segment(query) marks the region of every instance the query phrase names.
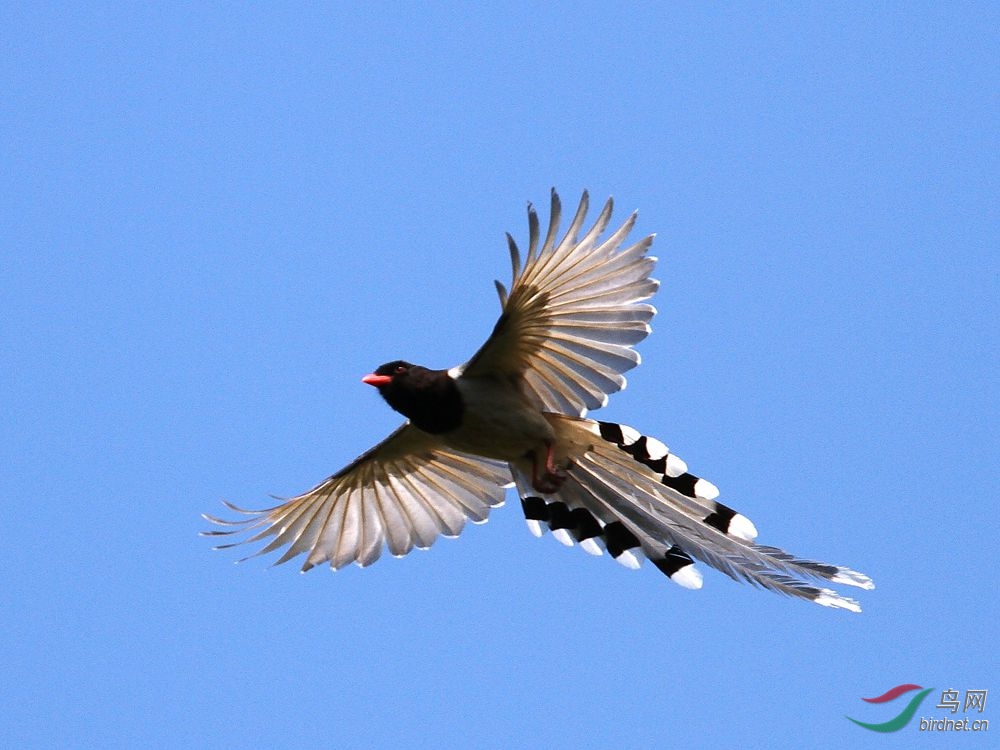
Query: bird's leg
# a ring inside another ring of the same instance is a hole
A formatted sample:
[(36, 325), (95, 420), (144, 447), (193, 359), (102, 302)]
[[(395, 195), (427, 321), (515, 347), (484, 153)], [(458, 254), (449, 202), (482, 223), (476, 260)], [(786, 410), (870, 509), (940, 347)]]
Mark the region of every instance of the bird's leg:
[(535, 490), (543, 494), (550, 494), (558, 491), (566, 479), (566, 473), (555, 466), (553, 460), (554, 444), (546, 441), (546, 451), (544, 463), (544, 473), (539, 476), (538, 465), (538, 457), (536, 452), (532, 450), (532, 485)]

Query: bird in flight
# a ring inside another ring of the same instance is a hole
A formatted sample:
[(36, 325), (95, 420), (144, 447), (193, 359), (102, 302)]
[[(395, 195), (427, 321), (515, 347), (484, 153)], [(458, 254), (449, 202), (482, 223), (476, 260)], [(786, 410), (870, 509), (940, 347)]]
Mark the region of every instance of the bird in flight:
[(592, 226), (583, 230), (589, 202), (585, 191), (566, 232), (559, 237), (561, 202), (553, 189), (548, 229), (542, 238), (537, 212), (528, 204), (529, 241), (525, 256), (508, 233), (513, 279), (509, 290), (495, 281), (503, 310), (489, 338), (466, 363), (447, 369), (431, 369), (402, 360), (389, 361), (361, 379), (408, 420), (377, 445), (309, 491), (266, 510), (248, 510), (226, 503), (241, 519), (205, 518), (226, 528), (202, 533), (213, 536), (246, 535), (217, 548), (263, 542), (254, 556), (284, 549), (275, 565), (305, 554), (303, 571), (326, 562), (335, 570), (354, 562), (363, 567), (375, 562), (386, 548), (396, 557), (431, 546), (439, 535), (457, 537), (466, 522), (485, 523), (491, 509), (503, 504), (506, 488), (515, 484), (529, 529), (536, 537), (548, 530), (560, 542), (638, 569), (645, 558), (675, 583), (690, 589), (700, 589), (703, 580), (696, 559), (740, 581), (829, 607), (860, 611), (858, 603), (825, 586), (823, 582), (872, 589), (872, 579), (848, 568), (799, 558), (778, 548), (756, 543), (757, 529), (750, 519), (718, 501), (715, 485), (690, 473), (686, 464), (658, 440), (622, 424), (585, 418), (588, 411), (605, 406), (609, 395), (625, 388), (623, 373), (640, 363), (634, 346), (648, 335), (655, 308), (646, 302), (659, 286), (650, 276), (656, 259), (648, 254), (653, 235), (623, 247), (636, 219), (635, 213), (605, 238), (614, 203), (609, 198)]

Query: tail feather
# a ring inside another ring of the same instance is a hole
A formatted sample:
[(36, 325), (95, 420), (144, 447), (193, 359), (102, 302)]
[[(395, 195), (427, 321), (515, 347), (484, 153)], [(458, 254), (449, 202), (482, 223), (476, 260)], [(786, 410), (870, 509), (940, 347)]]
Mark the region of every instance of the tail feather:
[(743, 515), (715, 500), (719, 492), (713, 485), (687, 472), (687, 464), (669, 453), (665, 445), (626, 426), (556, 415), (551, 418), (558, 432), (580, 445), (584, 433), (590, 434), (589, 447), (567, 467), (567, 478), (557, 492), (541, 497), (533, 491), (528, 473), (512, 466), (529, 527), (539, 537), (547, 527), (567, 546), (576, 542), (594, 555), (603, 547), (619, 562), (636, 568), (646, 556), (673, 581), (688, 588), (700, 588), (702, 579), (694, 564), (695, 558), (739, 581), (826, 606), (861, 611), (858, 602), (811, 582), (816, 579), (868, 589), (875, 587), (867, 576), (844, 567), (799, 558), (776, 547), (756, 544), (757, 528)]
[(749, 519), (714, 499), (721, 493), (715, 485), (688, 472), (686, 463), (678, 457), (670, 453), (666, 445), (655, 438), (642, 435), (632, 427), (608, 422), (597, 422), (598, 434), (606, 441), (614, 444), (625, 453), (657, 474), (661, 483), (680, 494), (676, 499), (695, 513), (702, 511), (701, 520), (723, 532), (748, 541), (755, 539), (757, 535), (756, 527)]
[(547, 526), (557, 540), (569, 547), (575, 542), (585, 551), (593, 555), (601, 555), (605, 550), (618, 562), (627, 568), (638, 569), (645, 557), (674, 582), (686, 588), (701, 588), (703, 575), (694, 567), (694, 560), (677, 545), (661, 543), (654, 536), (644, 535), (642, 523), (632, 523), (627, 512), (617, 512), (611, 507), (610, 515), (598, 496), (585, 483), (567, 482), (557, 495), (560, 499), (549, 502), (533, 493), (528, 476), (515, 470), (516, 483), (522, 494), (521, 503), (529, 529), (536, 537), (542, 536)]

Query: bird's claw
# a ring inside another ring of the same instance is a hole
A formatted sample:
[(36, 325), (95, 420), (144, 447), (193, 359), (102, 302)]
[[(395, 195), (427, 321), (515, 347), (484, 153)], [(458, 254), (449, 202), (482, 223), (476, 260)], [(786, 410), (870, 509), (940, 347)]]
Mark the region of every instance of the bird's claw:
[(567, 477), (566, 472), (561, 470), (555, 470), (551, 471), (547, 471), (540, 476), (534, 477), (532, 484), (533, 488), (538, 492), (542, 494), (551, 494), (557, 492), (561, 488)]

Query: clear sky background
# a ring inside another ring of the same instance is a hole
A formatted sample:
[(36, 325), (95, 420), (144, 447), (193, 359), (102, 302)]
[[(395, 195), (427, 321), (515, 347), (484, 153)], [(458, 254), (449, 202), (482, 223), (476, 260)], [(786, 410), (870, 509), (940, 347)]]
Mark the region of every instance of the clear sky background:
[[(984, 747), (1000, 729), (997, 568), (1000, 182), (1000, 14), (996, 3), (750, 4), (397, 4), (129, 5), (5, 3), (0, 11), (0, 400), (0, 534), (0, 734), (6, 747), (644, 748), (649, 747), (941, 747), (957, 739), (918, 733), (916, 723), (887, 738), (845, 720), (888, 721), (905, 701), (875, 707), (860, 701), (904, 682), (937, 688), (918, 715), (940, 717), (939, 690), (989, 689), (990, 735), (965, 738), (965, 747)], [(220, 513), (222, 498), (257, 507), (312, 486), (387, 434), (400, 420), (359, 377), (397, 356), (439, 367), (463, 362), (488, 334), (499, 308), (491, 280), (510, 277), (504, 230), (526, 239), (525, 202), (534, 201), (546, 222), (551, 185), (573, 206), (585, 187), (597, 203), (614, 194), (619, 219), (640, 208), (637, 234), (657, 232), (658, 315), (627, 389), (599, 414), (658, 436), (758, 524), (763, 542), (870, 573), (879, 588), (860, 593), (864, 614), (827, 610), (756, 590), (708, 570), (703, 591), (680, 590), (649, 565), (638, 573), (528, 534), (515, 498), (457, 539), (364, 569), (298, 571), (209, 549), (200, 512)]]

